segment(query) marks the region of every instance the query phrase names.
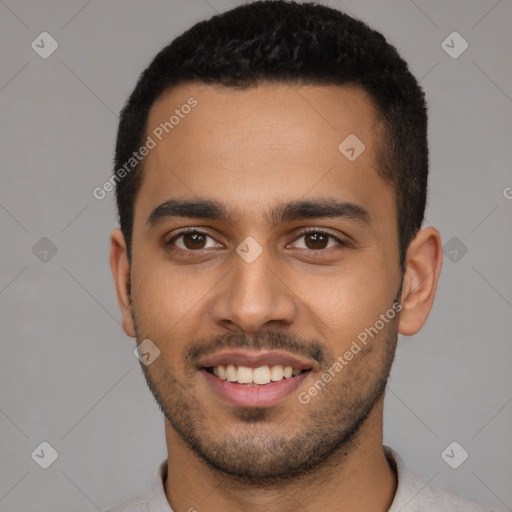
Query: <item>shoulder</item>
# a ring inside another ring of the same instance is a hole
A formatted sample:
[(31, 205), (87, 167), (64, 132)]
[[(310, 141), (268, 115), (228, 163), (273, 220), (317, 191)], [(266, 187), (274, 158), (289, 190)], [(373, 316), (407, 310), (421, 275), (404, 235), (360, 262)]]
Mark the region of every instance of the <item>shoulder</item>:
[(126, 501), (106, 510), (105, 512), (147, 512), (148, 510), (147, 503), (148, 505), (148, 494), (144, 492), (144, 494), (134, 497)]
[(389, 447), (385, 447), (385, 452), (388, 459), (391, 463), (395, 465), (398, 477), (398, 485), (393, 502), (388, 512), (493, 512), (467, 499), (455, 495), (435, 486), (426, 483), (416, 475), (405, 467), (403, 462), (396, 452)]
[(431, 485), (422, 484), (425, 486), (420, 489), (414, 497), (412, 497), (410, 503), (403, 508), (403, 512), (493, 512), (489, 510), (479, 505), (466, 499), (448, 492), (444, 490)]
[(164, 488), (164, 484), (167, 474), (167, 459), (164, 459), (157, 467), (154, 473), (152, 487), (143, 494), (138, 495), (105, 511), (107, 512), (172, 512), (166, 497)]

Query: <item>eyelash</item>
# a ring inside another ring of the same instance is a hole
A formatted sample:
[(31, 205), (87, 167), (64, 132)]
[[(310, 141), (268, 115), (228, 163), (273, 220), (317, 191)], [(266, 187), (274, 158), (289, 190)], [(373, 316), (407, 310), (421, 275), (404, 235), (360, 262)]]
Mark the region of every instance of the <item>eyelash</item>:
[[(166, 246), (171, 246), (173, 251), (179, 251), (186, 254), (191, 254), (200, 252), (206, 249), (198, 249), (194, 250), (190, 249), (185, 249), (174, 246), (175, 241), (181, 237), (188, 234), (198, 234), (206, 236), (212, 239), (214, 238), (206, 232), (196, 228), (185, 228), (172, 237), (169, 241), (166, 242)], [(319, 234), (326, 235), (331, 240), (336, 241), (338, 246), (348, 246), (348, 243), (342, 240), (328, 231), (317, 229), (319, 228), (309, 228), (300, 232), (294, 241), (295, 241), (308, 234)], [(323, 249), (304, 249), (317, 253), (334, 248), (332, 247), (328, 247)]]

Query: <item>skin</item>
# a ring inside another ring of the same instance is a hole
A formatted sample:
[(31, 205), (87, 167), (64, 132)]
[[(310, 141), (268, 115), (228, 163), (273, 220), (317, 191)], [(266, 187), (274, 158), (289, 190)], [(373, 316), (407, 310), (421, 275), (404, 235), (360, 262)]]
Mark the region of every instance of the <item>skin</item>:
[[(192, 96), (199, 104), (144, 159), (144, 177), (135, 204), (131, 265), (128, 260), (125, 241), (120, 229), (111, 235), (111, 263), (125, 333), (141, 342), (148, 337), (160, 348), (161, 355), (143, 371), (164, 414), (169, 470), (165, 486), (167, 498), (174, 511), (201, 510), (273, 510), (386, 511), (392, 503), (397, 483), (395, 472), (385, 458), (382, 445), (383, 390), (392, 362), (398, 334), (411, 335), (421, 329), (431, 309), (442, 264), (442, 247), (439, 233), (433, 226), (421, 229), (408, 248), (404, 276), (399, 267), (397, 217), (394, 189), (377, 174), (377, 152), (383, 138), (372, 103), (365, 92), (357, 87), (264, 85), (240, 91), (219, 86), (189, 83), (165, 93), (153, 104), (148, 121), (149, 133)], [(316, 342), (323, 357), (311, 359), (313, 368), (297, 390), (273, 406), (248, 409), (227, 404), (214, 393), (187, 354), (200, 345), (215, 351), (227, 346), (309, 351)], [(335, 199), (357, 204), (368, 213), (369, 222), (346, 217), (318, 217), (272, 222), (267, 213), (286, 201)], [(353, 340), (391, 307), (401, 287), (402, 311), (305, 406), (296, 396), (309, 388), (350, 347)], [(188, 217), (165, 217), (149, 227), (146, 220), (157, 206), (168, 200), (218, 200), (233, 217), (229, 220)], [(366, 150), (352, 163), (337, 148), (350, 133), (365, 143)], [(250, 235), (263, 248), (260, 256), (248, 264), (235, 250)], [(207, 247), (197, 250), (197, 238), (175, 238), (183, 227), (194, 227), (209, 236), (198, 240)], [(315, 229), (317, 236), (304, 236), (303, 229)], [(185, 256), (184, 243), (193, 248)], [(321, 232), (340, 239), (322, 238)]]

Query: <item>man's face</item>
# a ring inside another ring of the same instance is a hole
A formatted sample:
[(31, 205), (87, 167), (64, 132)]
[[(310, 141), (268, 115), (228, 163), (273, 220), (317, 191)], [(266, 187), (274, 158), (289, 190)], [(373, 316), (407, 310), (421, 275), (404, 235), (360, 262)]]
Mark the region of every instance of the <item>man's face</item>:
[[(153, 106), (147, 123), (147, 136), (193, 96), (198, 104), (169, 131), (145, 157), (143, 181), (136, 200), (132, 243), (131, 294), (138, 343), (148, 338), (162, 351), (151, 365), (143, 367), (148, 383), (176, 435), (213, 468), (255, 482), (293, 476), (321, 465), (339, 448), (354, 442), (357, 431), (382, 396), (396, 346), (397, 318), (378, 322), (394, 304), (401, 284), (394, 190), (376, 173), (380, 130), (371, 102), (363, 91), (355, 87), (266, 85), (243, 90), (187, 83), (163, 95)], [(366, 146), (354, 161), (361, 148), (350, 138), (342, 151), (337, 147), (352, 133)], [(344, 356), (356, 340), (361, 349), (349, 361)], [(330, 369), (332, 378), (320, 385), (316, 382)], [(364, 345), (357, 336), (373, 327)], [(346, 363), (333, 368), (340, 355)], [(169, 200), (172, 207), (155, 209)], [(307, 391), (316, 383), (317, 393)]]

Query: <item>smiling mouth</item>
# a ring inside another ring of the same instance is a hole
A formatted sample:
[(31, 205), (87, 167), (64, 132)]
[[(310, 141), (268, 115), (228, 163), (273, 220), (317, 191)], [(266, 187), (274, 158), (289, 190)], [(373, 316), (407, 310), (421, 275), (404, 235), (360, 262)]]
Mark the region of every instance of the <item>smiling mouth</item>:
[(226, 365), (219, 365), (211, 367), (205, 367), (204, 370), (220, 379), (233, 383), (241, 384), (251, 386), (263, 386), (273, 382), (277, 382), (295, 377), (303, 373), (311, 371), (310, 369), (301, 369), (290, 366), (276, 365), (267, 365), (256, 367), (239, 366), (232, 364)]

